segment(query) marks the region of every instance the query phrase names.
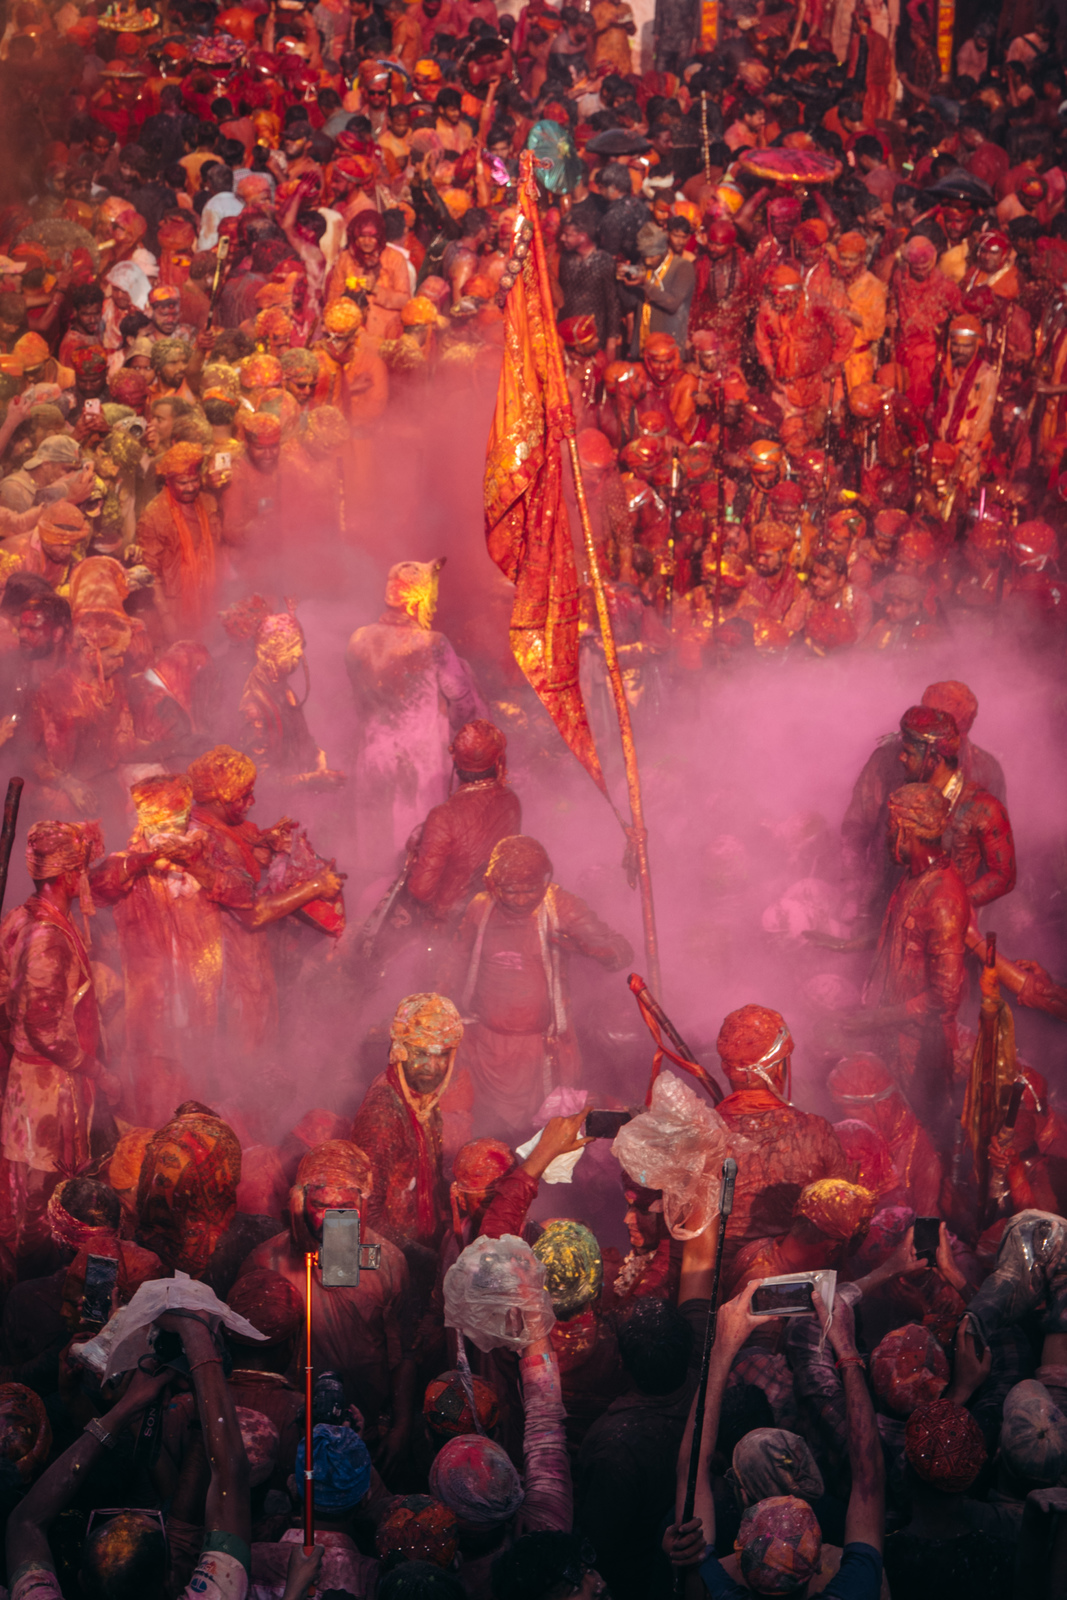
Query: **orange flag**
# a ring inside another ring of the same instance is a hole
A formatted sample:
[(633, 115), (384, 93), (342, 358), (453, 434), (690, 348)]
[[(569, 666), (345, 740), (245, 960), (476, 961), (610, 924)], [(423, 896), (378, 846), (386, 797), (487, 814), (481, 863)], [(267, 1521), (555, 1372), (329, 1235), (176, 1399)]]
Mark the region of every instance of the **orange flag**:
[(574, 421), (560, 357), (530, 154), (523, 154), (519, 191), (519, 209), (534, 230), (530, 250), (505, 304), (504, 357), (487, 455), (484, 489), (487, 545), (491, 557), (515, 587), (510, 629), (514, 657), (574, 754), (602, 790), (607, 793), (579, 685), (579, 585), (567, 513), (563, 497), (562, 440), (574, 434)]

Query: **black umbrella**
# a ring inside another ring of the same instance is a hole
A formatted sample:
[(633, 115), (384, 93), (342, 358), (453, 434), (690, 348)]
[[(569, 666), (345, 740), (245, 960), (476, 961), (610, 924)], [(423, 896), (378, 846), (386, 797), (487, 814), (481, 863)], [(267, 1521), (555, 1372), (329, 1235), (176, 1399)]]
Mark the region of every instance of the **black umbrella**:
[(586, 143), (586, 150), (598, 156), (614, 156), (643, 154), (652, 148), (650, 141), (639, 133), (621, 128), (613, 128), (597, 134)]
[(994, 197), (988, 187), (963, 168), (957, 168), (944, 175), (925, 192), (939, 200), (962, 200), (984, 208), (994, 204)]

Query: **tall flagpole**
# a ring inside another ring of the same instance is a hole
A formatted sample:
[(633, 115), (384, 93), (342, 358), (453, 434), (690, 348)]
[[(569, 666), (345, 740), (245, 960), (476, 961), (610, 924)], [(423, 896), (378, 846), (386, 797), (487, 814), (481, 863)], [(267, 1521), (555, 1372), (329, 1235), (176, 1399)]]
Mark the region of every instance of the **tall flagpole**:
[[(586, 555), (594, 592), (608, 676), (611, 685), (620, 732), (632, 825), (625, 830), (634, 858), (640, 895), (646, 957), (653, 991), (662, 995), (659, 950), (638, 764), (629, 707), (622, 678), (607, 597), (599, 565), (580, 463), (573, 412), (570, 405), (561, 345), (553, 312), (547, 262), (536, 204), (530, 204), (528, 218), (533, 234), (533, 248), (548, 351), (558, 376), (561, 394), (568, 396), (563, 429), (569, 450)], [(528, 191), (534, 189), (531, 175)]]

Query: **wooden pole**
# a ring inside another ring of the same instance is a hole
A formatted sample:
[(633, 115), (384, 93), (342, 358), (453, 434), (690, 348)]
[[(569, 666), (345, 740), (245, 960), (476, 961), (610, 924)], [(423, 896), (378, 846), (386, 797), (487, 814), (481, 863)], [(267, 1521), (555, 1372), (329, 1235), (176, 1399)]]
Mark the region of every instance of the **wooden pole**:
[[(657, 994), (662, 992), (658, 942), (639, 774), (629, 706), (622, 677), (603, 578), (600, 570), (580, 463), (573, 412), (567, 398), (564, 431), (570, 455), (576, 497), (590, 577), (592, 582), (606, 665), (619, 725), (632, 825), (626, 830), (635, 858), (641, 905), (646, 958), (652, 987)], [(561, 395), (568, 396), (562, 350), (553, 313), (547, 265), (531, 177), (527, 192), (527, 217), (533, 232), (533, 250), (549, 356), (555, 367)]]
[(4, 808), (2, 829), (0, 829), (0, 909), (5, 895), (11, 854), (16, 831), (19, 807), (25, 780), (16, 775), (9, 780)]
[(311, 1554), (314, 1547), (315, 1522), (313, 1477), (314, 1469), (313, 1434), (312, 1321), (312, 1307), (313, 1267), (317, 1258), (317, 1252), (308, 1252), (305, 1257), (306, 1279), (306, 1349), (305, 1372), (305, 1473), (304, 1496), (304, 1554)]

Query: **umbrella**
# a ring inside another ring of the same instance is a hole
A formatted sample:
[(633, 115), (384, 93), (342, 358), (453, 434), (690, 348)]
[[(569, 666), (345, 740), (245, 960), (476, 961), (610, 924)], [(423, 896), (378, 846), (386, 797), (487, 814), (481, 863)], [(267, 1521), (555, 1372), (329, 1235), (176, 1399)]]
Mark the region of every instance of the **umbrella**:
[(749, 149), (738, 160), (738, 168), (747, 175), (763, 181), (784, 184), (811, 185), (833, 182), (842, 171), (840, 160), (818, 151), (775, 147), (763, 150)]
[(606, 156), (634, 155), (646, 153), (652, 147), (650, 141), (641, 134), (622, 128), (613, 128), (597, 134), (587, 142), (586, 149), (595, 155)]
[(160, 20), (158, 13), (147, 7), (139, 11), (123, 10), (118, 7), (111, 7), (97, 19), (99, 29), (120, 32), (137, 33), (151, 31), (159, 26)]
[(939, 200), (962, 200), (981, 207), (987, 207), (993, 205), (994, 197), (988, 187), (963, 168), (958, 168), (946, 174), (925, 192)]
[(536, 176), (541, 184), (552, 194), (569, 194), (576, 186), (584, 172), (583, 164), (577, 155), (573, 139), (568, 129), (549, 119), (535, 123), (528, 136), (525, 147), (534, 154)]

